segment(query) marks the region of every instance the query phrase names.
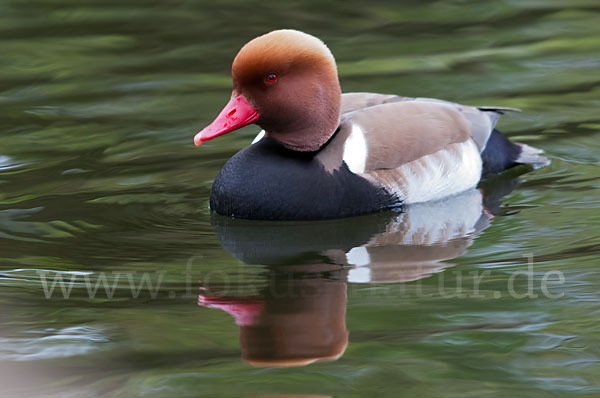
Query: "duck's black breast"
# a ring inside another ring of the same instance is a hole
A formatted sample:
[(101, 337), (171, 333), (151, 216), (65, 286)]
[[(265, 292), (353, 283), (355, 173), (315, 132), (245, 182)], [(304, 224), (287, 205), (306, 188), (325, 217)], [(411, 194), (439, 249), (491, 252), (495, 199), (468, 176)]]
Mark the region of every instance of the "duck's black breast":
[(271, 138), (265, 138), (260, 141), (242, 150), (228, 160), (215, 180), (212, 189), (210, 201), (211, 209), (220, 214), (238, 218), (264, 220), (313, 220), (342, 217), (380, 211), (399, 205), (397, 198), (382, 188), (375, 186), (363, 178), (351, 172), (345, 163), (338, 169), (329, 173), (315, 157), (318, 152), (305, 153), (288, 150)]

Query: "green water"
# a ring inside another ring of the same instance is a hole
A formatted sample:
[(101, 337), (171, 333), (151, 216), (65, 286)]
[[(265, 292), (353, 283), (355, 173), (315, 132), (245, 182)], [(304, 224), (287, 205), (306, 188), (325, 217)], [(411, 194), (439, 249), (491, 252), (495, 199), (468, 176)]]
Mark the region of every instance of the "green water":
[[(516, 397), (600, 395), (600, 211), (600, 5), (597, 0), (413, 1), (258, 2), (226, 1), (0, 0), (0, 395), (8, 397), (169, 396), (315, 396)], [(194, 148), (192, 135), (212, 120), (230, 96), (230, 64), (239, 47), (258, 34), (284, 27), (301, 29), (323, 38), (337, 58), (343, 91), (369, 91), (442, 98), (468, 104), (519, 107), (524, 112), (505, 116), (498, 127), (513, 139), (544, 149), (553, 164), (530, 173), (514, 172), (490, 182), (457, 201), (418, 208), (403, 214), (383, 214), (329, 222), (269, 224), (212, 218), (207, 205), (212, 181), (226, 160), (249, 143), (258, 130), (253, 126)], [(476, 218), (467, 230), (452, 227)]]

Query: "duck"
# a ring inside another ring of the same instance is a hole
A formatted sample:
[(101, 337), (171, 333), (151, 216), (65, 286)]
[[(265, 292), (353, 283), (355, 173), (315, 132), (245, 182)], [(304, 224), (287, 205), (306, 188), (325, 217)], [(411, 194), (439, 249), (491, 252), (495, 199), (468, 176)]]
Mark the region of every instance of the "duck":
[(335, 58), (324, 42), (312, 35), (297, 30), (283, 29), (269, 32), (246, 43), (234, 58), (232, 69), (233, 90), (229, 101), (214, 120), (194, 136), (195, 146), (254, 123), (263, 129), (253, 142), (228, 160), (214, 180), (210, 196), (210, 209), (220, 215), (242, 219), (304, 221), (339, 218), (399, 209), (412, 204), (439, 200), (472, 189), (484, 178), (522, 164), (538, 167), (549, 163), (542, 150), (511, 141), (494, 127), (504, 112), (519, 110), (506, 107), (474, 107), (438, 99), (363, 92), (342, 93)]

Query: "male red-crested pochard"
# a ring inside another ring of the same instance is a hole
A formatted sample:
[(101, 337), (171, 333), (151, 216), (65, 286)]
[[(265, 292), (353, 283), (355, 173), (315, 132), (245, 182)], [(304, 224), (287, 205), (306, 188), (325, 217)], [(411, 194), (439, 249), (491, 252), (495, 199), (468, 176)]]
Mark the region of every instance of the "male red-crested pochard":
[(477, 185), (481, 178), (519, 164), (547, 164), (540, 150), (510, 141), (494, 129), (502, 111), (511, 108), (470, 107), (441, 100), (370, 93), (341, 93), (335, 60), (327, 46), (314, 36), (296, 30), (277, 30), (251, 40), (239, 51), (232, 65), (233, 89), (231, 99), (214, 121), (195, 136), (195, 145), (253, 123), (263, 128), (264, 136), (229, 159), (217, 177), (212, 187), (210, 206), (217, 213), (238, 218), (282, 220), (311, 220), (342, 217), (385, 210), (408, 204), (434, 200), (464, 191)]

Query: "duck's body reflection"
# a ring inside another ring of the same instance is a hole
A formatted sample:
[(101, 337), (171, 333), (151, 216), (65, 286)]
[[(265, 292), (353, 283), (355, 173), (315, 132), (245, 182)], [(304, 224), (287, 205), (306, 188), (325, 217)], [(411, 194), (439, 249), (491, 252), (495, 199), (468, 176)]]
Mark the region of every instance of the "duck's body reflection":
[(486, 185), (486, 195), (475, 189), (439, 202), (414, 205), (397, 214), (382, 214), (323, 222), (299, 223), (275, 223), (228, 219), (218, 216), (213, 217), (213, 226), (223, 246), (234, 256), (246, 263), (267, 265), (269, 272), (269, 283), (258, 296), (235, 297), (201, 294), (198, 301), (201, 306), (221, 309), (233, 315), (240, 328), (240, 342), (243, 359), (256, 366), (299, 366), (322, 360), (335, 360), (343, 354), (348, 343), (348, 332), (345, 324), (346, 283), (392, 283), (416, 281), (453, 265), (444, 261), (461, 256), (473, 242), (478, 234), (489, 225), (492, 215), (488, 208), (497, 209), (501, 196), (512, 189), (517, 181), (505, 178)]

